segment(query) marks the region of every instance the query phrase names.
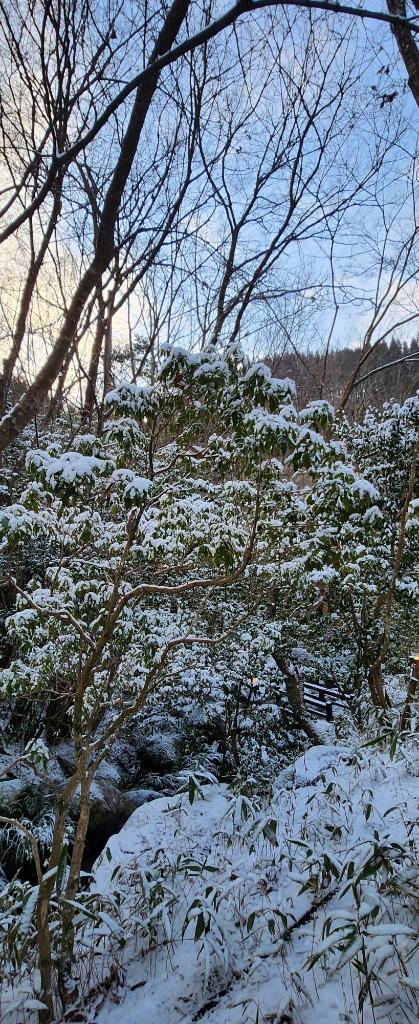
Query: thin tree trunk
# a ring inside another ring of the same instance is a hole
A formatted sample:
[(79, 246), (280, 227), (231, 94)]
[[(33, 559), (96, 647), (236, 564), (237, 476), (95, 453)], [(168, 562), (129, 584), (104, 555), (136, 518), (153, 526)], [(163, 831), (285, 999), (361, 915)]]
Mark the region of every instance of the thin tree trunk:
[[(65, 892), (65, 900), (70, 901), (75, 901), (79, 888), (82, 864), (90, 815), (90, 808), (91, 774), (87, 772), (82, 777), (80, 787), (80, 807), (70, 865), (70, 869)], [(66, 905), (63, 915), (61, 951), (59, 970), (59, 986), (63, 1007), (67, 1007), (70, 993), (67, 981), (75, 982), (72, 976), (72, 968), (74, 960), (74, 916), (75, 910), (74, 906)], [(71, 1000), (74, 1001), (75, 993), (73, 984), (71, 990)]]
[(83, 421), (91, 425), (95, 406), (97, 407), (97, 381), (100, 357), (105, 330), (105, 302), (102, 290), (98, 289), (97, 299), (98, 307), (98, 315), (95, 335), (92, 348), (84, 406), (82, 417)]
[(51, 423), (60, 413), (62, 409), (65, 383), (67, 375), (77, 344), (76, 339), (68, 352), (58, 377), (57, 386), (54, 394), (52, 395), (48, 412), (46, 419), (47, 424)]
[(53, 982), (53, 971), (52, 948), (50, 925), (50, 903), (56, 880), (56, 873), (62, 852), (71, 799), (78, 783), (78, 776), (76, 772), (68, 782), (58, 801), (58, 805), (51, 850), (47, 869), (41, 881), (36, 914), (38, 953), (39, 951), (39, 965), (41, 984), (41, 1000), (47, 1008), (38, 1012), (40, 1024), (51, 1024), (55, 1017)]
[(98, 422), (97, 427), (99, 436), (103, 430), (103, 426), (105, 402), (105, 397), (112, 388), (112, 330), (113, 310), (115, 295), (115, 290), (108, 300), (107, 315), (105, 320), (104, 329), (103, 364), (104, 375), (102, 400), (98, 409)]
[(136, 381), (136, 373), (135, 358), (133, 338), (133, 331), (131, 322), (130, 297), (128, 294), (127, 301), (127, 310), (128, 332), (128, 338), (130, 359), (132, 378), (133, 383), (137, 382)]
[(105, 329), (104, 348), (104, 398), (112, 386), (112, 332), (113, 310), (113, 302), (112, 299), (108, 307), (108, 312)]

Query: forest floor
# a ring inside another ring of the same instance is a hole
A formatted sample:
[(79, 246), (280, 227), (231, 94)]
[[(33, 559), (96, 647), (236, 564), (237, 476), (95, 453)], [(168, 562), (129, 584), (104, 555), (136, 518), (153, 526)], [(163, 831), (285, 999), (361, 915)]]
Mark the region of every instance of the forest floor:
[[(97, 953), (86, 935), (86, 973), (96, 964), (97, 988), (85, 1003), (86, 1020), (103, 1024), (196, 1024), (264, 1024), (353, 1024), (386, 1021), (396, 1024), (416, 1024), (419, 1019), (419, 948), (418, 919), (419, 870), (417, 852), (419, 789), (417, 749), (413, 742), (397, 750), (393, 758), (375, 748), (360, 749), (329, 745), (312, 748), (277, 777), (270, 797), (261, 802), (214, 784), (179, 796), (159, 799), (138, 809), (118, 834), (111, 838), (94, 869), (93, 887), (108, 898), (101, 931), (96, 930)], [(113, 962), (113, 982), (107, 991), (103, 979)]]

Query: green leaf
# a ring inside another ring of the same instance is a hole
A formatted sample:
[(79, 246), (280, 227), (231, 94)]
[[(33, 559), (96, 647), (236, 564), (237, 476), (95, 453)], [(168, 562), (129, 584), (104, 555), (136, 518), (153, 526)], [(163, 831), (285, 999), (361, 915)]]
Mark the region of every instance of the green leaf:
[(396, 751), (398, 740), (398, 734), (394, 732), (390, 746), (389, 750), (389, 754), (391, 761), (394, 758)]
[(192, 776), (189, 777), (188, 788), (188, 796), (190, 805), (192, 805), (194, 801), (196, 793), (196, 785), (195, 781)]
[(195, 941), (199, 940), (206, 930), (205, 920), (202, 911), (198, 916), (196, 924), (194, 939)]

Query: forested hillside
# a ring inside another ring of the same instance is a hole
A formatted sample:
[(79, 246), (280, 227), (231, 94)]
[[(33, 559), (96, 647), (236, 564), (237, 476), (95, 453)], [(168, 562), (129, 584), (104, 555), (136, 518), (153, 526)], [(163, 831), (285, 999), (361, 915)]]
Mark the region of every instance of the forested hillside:
[(354, 384), (345, 403), (346, 414), (357, 420), (362, 419), (369, 407), (381, 408), (385, 403), (394, 400), (402, 403), (417, 392), (419, 383), (419, 341), (402, 342), (393, 338), (390, 342), (380, 342), (368, 356), (364, 371), (362, 362), (357, 374), (358, 366), (366, 354), (357, 346), (332, 349), (332, 351), (288, 350), (266, 358), (267, 364), (277, 376), (288, 376), (295, 381), (300, 401), (305, 403), (320, 396), (331, 402), (338, 409), (344, 398), (348, 383), (356, 373)]

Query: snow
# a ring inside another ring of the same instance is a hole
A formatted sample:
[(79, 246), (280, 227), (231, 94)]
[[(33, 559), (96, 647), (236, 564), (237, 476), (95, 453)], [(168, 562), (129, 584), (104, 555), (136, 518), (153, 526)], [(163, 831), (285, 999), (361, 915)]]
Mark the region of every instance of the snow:
[(364, 478), (358, 476), (350, 488), (351, 493), (361, 498), (367, 497), (371, 499), (371, 501), (376, 502), (380, 496), (378, 491), (371, 482), (368, 481)]
[[(238, 1024), (241, 1020), (279, 1021), (283, 1012), (300, 1024), (357, 1022), (356, 972), (348, 963), (339, 970), (330, 970), (340, 954), (332, 949), (336, 936), (321, 933), (328, 916), (341, 933), (365, 918), (364, 939), (369, 956), (381, 964), (383, 1008), (390, 986), (397, 1015), (385, 1019), (414, 1022), (414, 961), (408, 962), (407, 983), (398, 989), (393, 973), (386, 975), (386, 956), (394, 955), (394, 942), (403, 957), (417, 937), (417, 926), (403, 914), (401, 907), (380, 894), (385, 882), (366, 879), (361, 905), (357, 911), (351, 887), (323, 869), (328, 860), (344, 874), (351, 861), (356, 873), (367, 861), (379, 833), (381, 843), (403, 843), (417, 809), (419, 782), (407, 758), (391, 762), (388, 755), (355, 751), (343, 746), (325, 745), (313, 748), (277, 777), (270, 804), (258, 807), (251, 797), (235, 796), (223, 785), (205, 786), (190, 805), (188, 795), (159, 799), (136, 810), (119, 834), (112, 837), (94, 869), (94, 887), (121, 900), (119, 921), (125, 936), (123, 983), (91, 1011), (97, 1024), (140, 1024), (149, 1017), (156, 1024)], [(324, 968), (322, 958), (310, 971), (309, 958), (321, 952), (321, 942), (330, 967)], [(373, 1012), (367, 1000), (363, 1009), (363, 1024), (373, 1024)], [(375, 906), (379, 908), (371, 922), (368, 916)]]
[(247, 370), (244, 375), (244, 379), (246, 380), (250, 379), (255, 376), (259, 376), (267, 380), (271, 380), (271, 372), (269, 368), (266, 364), (261, 362), (258, 362), (251, 365)]
[(194, 371), (194, 377), (195, 379), (209, 375), (207, 374), (219, 373), (226, 377), (228, 376), (228, 366), (224, 360), (214, 359), (214, 360), (202, 362)]
[(383, 519), (382, 513), (381, 512), (377, 505), (373, 505), (366, 510), (363, 516), (363, 521), (366, 523), (375, 523)]
[(325, 565), (319, 570), (313, 570), (307, 574), (307, 578), (309, 582), (316, 583), (327, 583), (332, 581), (338, 577), (337, 571), (330, 566)]
[(279, 414), (271, 414), (261, 407), (257, 407), (244, 416), (244, 423), (253, 423), (256, 431), (260, 433), (267, 431), (276, 431), (281, 432), (289, 430), (289, 423), (283, 415)]
[(288, 395), (292, 398), (296, 398), (296, 386), (294, 382), (289, 378), (280, 378), (272, 377), (270, 383), (270, 389), (273, 394), (276, 392), (282, 393)]
[(145, 497), (152, 485), (149, 479), (139, 476), (133, 471), (127, 468), (115, 469), (109, 480), (109, 484), (116, 484), (120, 483), (124, 485), (124, 497), (132, 499)]
[(306, 407), (301, 410), (299, 414), (302, 421), (311, 419), (316, 415), (320, 414), (329, 418), (333, 418), (334, 414), (334, 408), (327, 400), (311, 400)]
[(133, 401), (147, 397), (148, 397), (154, 393), (154, 389), (146, 385), (139, 385), (129, 382), (125, 382), (118, 387), (112, 390), (107, 393), (104, 400), (107, 405), (117, 403), (122, 399), (126, 404), (130, 399)]
[(77, 451), (64, 452), (61, 456), (51, 456), (47, 451), (35, 450), (29, 453), (28, 460), (28, 465), (44, 471), (46, 480), (53, 488), (56, 484), (58, 479), (66, 483), (72, 483), (83, 478), (92, 477), (98, 473), (105, 473), (108, 469), (108, 462), (95, 456), (84, 455)]
[(244, 375), (244, 380), (246, 381), (256, 377), (264, 381), (268, 386), (269, 392), (273, 394), (286, 395), (291, 397), (295, 397), (296, 393), (295, 383), (288, 378), (280, 378), (272, 377), (269, 367), (265, 363), (258, 362), (251, 365), (246, 371)]

